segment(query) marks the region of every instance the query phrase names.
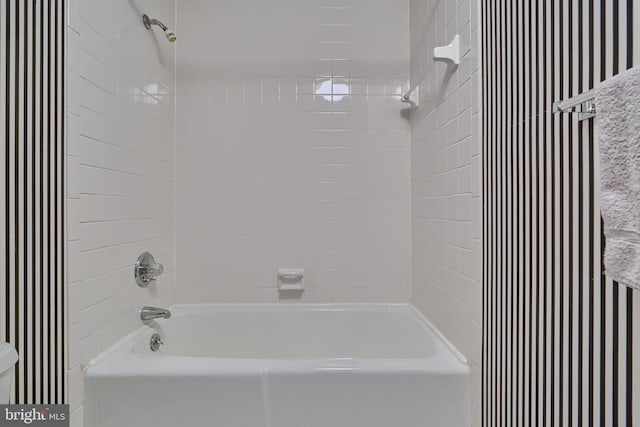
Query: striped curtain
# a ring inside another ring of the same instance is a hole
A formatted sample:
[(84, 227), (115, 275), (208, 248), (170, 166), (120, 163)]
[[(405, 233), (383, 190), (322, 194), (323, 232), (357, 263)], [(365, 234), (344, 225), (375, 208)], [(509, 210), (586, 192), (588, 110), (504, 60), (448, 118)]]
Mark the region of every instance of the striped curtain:
[(65, 0), (2, 0), (0, 7), (0, 171), (0, 340), (9, 342), (17, 349), (20, 359), (15, 369), (12, 402), (47, 404), (65, 403), (65, 371), (64, 216), (64, 70)]
[(640, 318), (640, 294), (603, 276), (602, 257), (604, 246), (599, 200), (598, 173), (597, 119), (579, 122), (576, 114), (553, 115), (552, 104), (591, 89), (600, 82), (640, 62), (640, 0), (482, 0), (483, 99), (484, 227), (483, 426), (640, 426), (639, 400), (640, 396), (640, 325), (634, 325)]

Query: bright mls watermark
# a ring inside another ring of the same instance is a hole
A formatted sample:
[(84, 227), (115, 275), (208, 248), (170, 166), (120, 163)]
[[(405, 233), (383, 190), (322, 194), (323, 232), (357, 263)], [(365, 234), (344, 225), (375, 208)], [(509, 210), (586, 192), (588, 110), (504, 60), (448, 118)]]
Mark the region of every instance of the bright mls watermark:
[(0, 426), (23, 426), (27, 425), (31, 426), (50, 427), (69, 427), (69, 405), (0, 405)]

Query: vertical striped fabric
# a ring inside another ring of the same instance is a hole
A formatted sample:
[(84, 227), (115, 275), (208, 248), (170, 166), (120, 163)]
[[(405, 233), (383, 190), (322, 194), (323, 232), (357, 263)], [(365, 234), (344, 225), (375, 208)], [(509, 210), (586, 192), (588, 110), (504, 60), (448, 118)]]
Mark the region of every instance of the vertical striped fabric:
[(639, 426), (640, 386), (640, 325), (634, 326), (640, 316), (640, 294), (604, 277), (602, 269), (603, 238), (599, 204), (597, 143), (594, 119), (578, 122), (576, 114), (553, 115), (552, 103), (586, 91), (600, 82), (640, 62), (640, 0), (488, 0), (482, 2), (483, 94), (484, 233), (483, 426)]
[(52, 404), (65, 402), (65, 394), (64, 213), (64, 31), (65, 1), (21, 0), (3, 0), (0, 4), (0, 136), (0, 214), (1, 218), (0, 241), (0, 340), (10, 342), (21, 356), (14, 373), (15, 384), (12, 402)]

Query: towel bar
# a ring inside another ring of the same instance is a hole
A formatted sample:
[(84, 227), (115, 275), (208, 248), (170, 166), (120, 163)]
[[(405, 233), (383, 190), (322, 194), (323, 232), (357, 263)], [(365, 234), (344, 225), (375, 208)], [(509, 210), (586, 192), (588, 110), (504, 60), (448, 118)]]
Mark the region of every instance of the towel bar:
[[(593, 117), (596, 115), (595, 90), (593, 89), (587, 91), (563, 101), (554, 102), (553, 107), (553, 113), (579, 113), (578, 121), (582, 121)], [(581, 110), (571, 110), (579, 106)]]

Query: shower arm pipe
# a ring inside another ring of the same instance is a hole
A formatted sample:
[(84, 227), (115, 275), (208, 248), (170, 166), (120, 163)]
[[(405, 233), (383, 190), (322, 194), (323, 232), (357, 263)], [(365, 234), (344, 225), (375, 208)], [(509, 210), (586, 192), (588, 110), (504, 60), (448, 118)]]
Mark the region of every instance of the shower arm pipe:
[(164, 30), (165, 30), (169, 29), (160, 21), (156, 19), (149, 19), (149, 25), (156, 25), (160, 27)]
[(150, 17), (144, 13), (143, 18), (143, 22), (146, 29), (151, 29), (152, 25), (156, 25), (160, 27), (164, 32), (166, 37), (170, 42), (174, 42), (176, 39), (175, 33), (166, 26), (160, 21), (156, 19), (148, 18)]

